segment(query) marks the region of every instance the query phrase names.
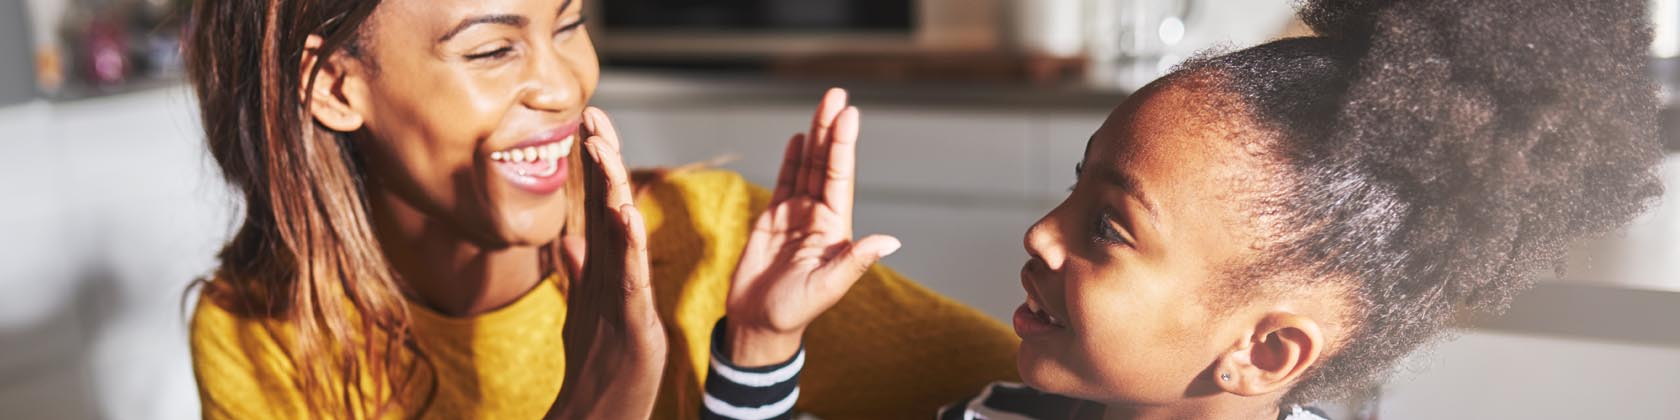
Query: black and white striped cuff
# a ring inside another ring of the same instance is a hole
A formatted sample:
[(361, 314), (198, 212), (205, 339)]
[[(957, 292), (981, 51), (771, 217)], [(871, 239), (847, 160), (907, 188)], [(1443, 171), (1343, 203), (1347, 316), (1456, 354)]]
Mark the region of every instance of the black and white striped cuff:
[(791, 419), (794, 405), (799, 396), (798, 380), (805, 361), (805, 350), (802, 346), (791, 360), (775, 365), (752, 368), (744, 368), (730, 364), (728, 344), (724, 335), (727, 318), (723, 318), (715, 325), (712, 334), (710, 369), (705, 382), (701, 419), (765, 420), (774, 419)]

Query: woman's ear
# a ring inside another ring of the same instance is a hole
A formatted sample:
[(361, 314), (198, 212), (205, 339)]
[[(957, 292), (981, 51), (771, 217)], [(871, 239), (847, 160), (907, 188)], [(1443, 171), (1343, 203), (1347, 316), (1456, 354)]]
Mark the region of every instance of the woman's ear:
[[(366, 68), (358, 62), (336, 54), (324, 57), (320, 55), (324, 40), (319, 35), (309, 35), (305, 42), (300, 69), (301, 75), (300, 98), (307, 101), (305, 105), (313, 119), (329, 129), (340, 132), (353, 132), (362, 128), (367, 119), (368, 94), (366, 80)], [(319, 62), (321, 70), (316, 74), (313, 87), (308, 86), (310, 73)]]
[(1225, 392), (1245, 396), (1257, 396), (1288, 389), (1305, 373), (1319, 361), (1324, 349), (1329, 343), (1320, 324), (1311, 318), (1287, 312), (1273, 312), (1265, 315), (1247, 339), (1221, 356), (1214, 366), (1213, 381)]

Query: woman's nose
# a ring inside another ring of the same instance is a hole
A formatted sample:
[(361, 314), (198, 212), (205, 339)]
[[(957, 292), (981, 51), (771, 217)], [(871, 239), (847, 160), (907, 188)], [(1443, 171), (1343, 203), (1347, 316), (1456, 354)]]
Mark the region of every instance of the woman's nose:
[(576, 104), (576, 96), (580, 93), (575, 74), (565, 64), (558, 54), (536, 54), (531, 62), (522, 102), (527, 107), (534, 110), (553, 112), (565, 111)]
[(1059, 270), (1065, 260), (1066, 254), (1061, 231), (1056, 222), (1056, 217), (1054, 211), (1037, 222), (1029, 228), (1024, 237), (1024, 247), (1031, 258), (1043, 264), (1043, 267), (1053, 271)]

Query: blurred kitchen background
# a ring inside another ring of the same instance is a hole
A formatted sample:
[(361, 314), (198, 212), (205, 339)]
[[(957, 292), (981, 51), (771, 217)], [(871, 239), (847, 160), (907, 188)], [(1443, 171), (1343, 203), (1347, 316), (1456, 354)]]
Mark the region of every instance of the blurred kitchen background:
[[(1303, 31), (1285, 0), (590, 0), (591, 29), (606, 68), (594, 103), (612, 112), (626, 139), (626, 158), (637, 167), (712, 162), (768, 186), (786, 136), (802, 128), (823, 87), (846, 86), (864, 113), (857, 224), (859, 232), (895, 233), (907, 246), (886, 263), (1003, 321), (1023, 298), (1017, 283), (1022, 231), (1063, 197), (1086, 139), (1127, 93), (1196, 51), (1213, 46), (1239, 47)], [(212, 268), (214, 252), (235, 226), (235, 202), (203, 150), (190, 92), (182, 85), (177, 40), (186, 0), (0, 0), (0, 170), (0, 413), (6, 419), (175, 419), (197, 417), (197, 400), (185, 341), (183, 287)], [(1501, 318), (1478, 321), (1452, 341), (1412, 358), (1408, 371), (1364, 400), (1340, 404), (1352, 414), (1338, 418), (1680, 419), (1680, 204), (1661, 205), (1623, 235), (1582, 246), (1569, 276), (1545, 279)], [(1680, 0), (1651, 0), (1657, 38), (1651, 50), (1653, 74), (1671, 106), (1680, 76)], [(1663, 136), (1670, 150), (1680, 150), (1676, 110), (1663, 111)], [(1670, 190), (1680, 189), (1680, 155), (1670, 155), (1664, 171)]]

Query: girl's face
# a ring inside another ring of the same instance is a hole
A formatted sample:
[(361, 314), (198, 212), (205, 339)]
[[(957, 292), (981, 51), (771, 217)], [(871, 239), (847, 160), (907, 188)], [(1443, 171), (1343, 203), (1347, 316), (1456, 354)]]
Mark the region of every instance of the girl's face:
[(363, 43), (370, 65), (363, 68), (365, 138), (359, 139), (374, 186), (375, 208), (395, 213), (403, 230), (444, 229), (487, 246), (525, 246), (545, 244), (557, 237), (568, 212), (568, 158), (581, 146), (580, 117), (598, 81), (599, 65), (582, 19), (580, 0), (387, 0), (377, 9), (364, 30)]
[(1020, 275), (1029, 300), (1014, 315), (1015, 329), (1024, 338), (1017, 363), (1024, 380), (1037, 389), (1091, 400), (1159, 403), (1220, 390), (1205, 381), (1221, 355), (1244, 341), (1253, 325), (1238, 322), (1218, 305), (1225, 268), (1254, 254), (1258, 240), (1238, 203), (1239, 181), (1256, 179), (1263, 167), (1227, 137), (1217, 116), (1200, 110), (1197, 92), (1166, 85), (1145, 88), (1114, 111), (1090, 140), (1072, 194), (1028, 230), (1024, 242), (1030, 257)]

